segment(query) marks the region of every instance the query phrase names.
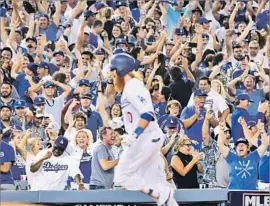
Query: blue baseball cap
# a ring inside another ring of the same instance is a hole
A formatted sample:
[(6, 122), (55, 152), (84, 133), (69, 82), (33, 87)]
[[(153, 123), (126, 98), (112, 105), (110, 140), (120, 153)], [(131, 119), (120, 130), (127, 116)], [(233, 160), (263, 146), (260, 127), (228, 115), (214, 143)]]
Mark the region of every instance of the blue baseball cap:
[(36, 96), (38, 97), (35, 97), (33, 104), (36, 105), (42, 105), (46, 104), (45, 99), (45, 98), (41, 96)]
[(27, 64), (27, 68), (34, 73), (35, 76), (37, 76), (37, 69), (38, 65), (32, 62), (31, 62)]
[(68, 139), (65, 137), (61, 135), (59, 136), (58, 136), (54, 143), (56, 146), (65, 150), (67, 147), (68, 143)]
[(245, 143), (243, 144), (249, 145), (249, 143), (247, 139), (243, 138), (239, 138), (235, 143), (235, 147), (240, 143)]
[(118, 8), (122, 6), (127, 7), (128, 7), (128, 3), (124, 1), (120, 1), (116, 4), (116, 8)]
[(23, 34), (21, 29), (17, 29), (14, 31), (22, 36)]
[(239, 94), (238, 94), (236, 98), (238, 99), (236, 100), (248, 100), (249, 102), (253, 102), (255, 101), (251, 100), (249, 95), (247, 94), (249, 93), (241, 93)]
[(204, 17), (200, 17), (199, 22), (199, 24), (209, 23), (213, 20), (208, 20), (208, 19)]
[(87, 18), (91, 16), (93, 16), (97, 14), (97, 13), (94, 12), (90, 10), (88, 10), (84, 12), (84, 17)]
[(38, 18), (45, 17), (49, 20), (49, 18), (48, 14), (42, 13), (38, 16), (40, 17)]
[(15, 101), (14, 105), (15, 109), (20, 108), (25, 108), (27, 106), (25, 101), (23, 100), (18, 100), (16, 101)]
[(95, 54), (98, 55), (105, 55), (105, 50), (101, 48), (97, 50), (96, 50)]
[(37, 65), (37, 67), (42, 68), (49, 69), (49, 66), (47, 62), (42, 61), (38, 63), (40, 64)]
[(0, 110), (2, 110), (2, 108), (6, 108), (10, 109), (11, 112), (12, 110), (12, 106), (11, 105), (6, 103), (2, 103), (1, 105), (0, 103)]
[(54, 57), (58, 54), (63, 55), (61, 56), (65, 56), (63, 51), (59, 50), (55, 50), (57, 51), (54, 51), (53, 56)]
[(118, 38), (116, 41), (115, 45), (118, 46), (116, 45), (122, 44), (126, 44), (127, 46), (127, 42), (126, 39), (122, 38)]
[(85, 85), (86, 86), (90, 87), (90, 81), (86, 79), (81, 79), (79, 82), (79, 86)]
[(95, 7), (97, 11), (101, 9), (107, 7), (105, 6), (107, 5), (102, 2), (96, 2), (95, 5)]
[(33, 42), (37, 43), (37, 41), (36, 37), (32, 36), (26, 38), (26, 42), (30, 40), (35, 41)]
[(43, 87), (46, 88), (51, 87), (55, 87), (56, 86), (53, 82), (49, 81), (48, 81), (44, 83)]
[(174, 116), (169, 116), (166, 122), (165, 126), (169, 128), (177, 128), (179, 124), (178, 118)]
[(184, 29), (180, 28), (176, 28), (175, 31), (175, 35), (181, 36), (185, 35), (185, 33)]
[(265, 10), (261, 13), (263, 14), (270, 15), (270, 9), (266, 9), (268, 10)]
[(196, 89), (198, 90), (195, 90), (194, 95), (194, 97), (200, 96), (204, 96), (207, 97), (208, 96), (207, 93), (200, 89)]

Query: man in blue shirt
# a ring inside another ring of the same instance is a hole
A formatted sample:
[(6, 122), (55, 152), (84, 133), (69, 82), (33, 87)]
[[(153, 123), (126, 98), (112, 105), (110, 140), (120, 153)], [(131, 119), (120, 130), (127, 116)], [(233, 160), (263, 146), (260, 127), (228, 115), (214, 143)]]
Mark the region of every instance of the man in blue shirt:
[(97, 132), (99, 129), (99, 128), (103, 126), (103, 121), (101, 116), (98, 112), (91, 110), (91, 105), (93, 98), (91, 94), (87, 93), (88, 94), (83, 94), (80, 99), (81, 107), (79, 110), (83, 112), (87, 115), (88, 119), (87, 120), (86, 126), (85, 128), (90, 130), (92, 132), (94, 143), (97, 139)]
[(262, 143), (258, 148), (258, 149), (253, 152), (249, 152), (249, 144), (247, 139), (241, 138), (237, 140), (235, 144), (236, 150), (236, 154), (230, 151), (228, 146), (224, 144), (226, 140), (224, 131), (225, 125), (224, 123), (220, 123), (220, 133), (218, 138), (219, 144), (219, 148), (222, 155), (228, 163), (230, 167), (230, 175), (229, 173), (230, 180), (229, 189), (242, 190), (257, 190), (258, 165), (261, 158), (264, 154), (269, 144), (267, 135), (264, 129), (264, 123), (259, 122), (258, 126), (260, 132)]
[(59, 24), (61, 16), (61, 5), (60, 1), (56, 1), (55, 3), (56, 9), (55, 13), (53, 17), (53, 21), (51, 23), (49, 22), (50, 20), (48, 15), (44, 13), (39, 16), (39, 34), (45, 34), (46, 36), (46, 40), (49, 41), (56, 41), (57, 36), (56, 36), (58, 29)]
[[(239, 122), (239, 117), (243, 117), (244, 118), (246, 122), (250, 122), (252, 119), (247, 110), (251, 102), (252, 103), (253, 102), (248, 94), (249, 93), (241, 93), (237, 95), (236, 99), (237, 99), (236, 103), (236, 107), (233, 113), (232, 114), (232, 126), (233, 124), (232, 131), (232, 136), (235, 143), (239, 138), (245, 137), (244, 136), (243, 128)], [(265, 102), (260, 105), (258, 109), (258, 113), (256, 119), (253, 119), (257, 122), (258, 118), (259, 119), (263, 120), (265, 118), (264, 114), (267, 108), (268, 102)]]
[(12, 174), (10, 170), (13, 162), (15, 162), (15, 158), (14, 149), (8, 144), (2, 141), (2, 129), (0, 128), (0, 170), (0, 189), (3, 190), (13, 190), (15, 189), (14, 184), (14, 180)]
[[(202, 133), (202, 128), (206, 113), (206, 111), (205, 106), (204, 108), (206, 98), (208, 95), (202, 90), (201, 89), (197, 89), (194, 93), (194, 105), (185, 107), (183, 111), (182, 112), (180, 120), (181, 119), (182, 120), (185, 130), (186, 135), (192, 140), (195, 140), (200, 144), (194, 145), (195, 149), (201, 149), (202, 147), (203, 140)], [(210, 120), (210, 124), (214, 127), (218, 125), (218, 122), (213, 116)]]

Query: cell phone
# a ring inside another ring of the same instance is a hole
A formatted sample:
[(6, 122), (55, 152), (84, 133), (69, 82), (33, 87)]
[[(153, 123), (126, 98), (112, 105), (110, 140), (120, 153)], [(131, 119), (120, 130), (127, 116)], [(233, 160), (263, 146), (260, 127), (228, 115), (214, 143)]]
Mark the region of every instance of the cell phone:
[(189, 47), (194, 48), (198, 47), (197, 46), (197, 43), (189, 42)]
[(26, 12), (30, 14), (32, 13), (36, 13), (36, 11), (30, 3), (26, 1), (23, 1), (23, 5)]
[(229, 24), (227, 23), (225, 24), (224, 25), (225, 29), (228, 30), (229, 28)]

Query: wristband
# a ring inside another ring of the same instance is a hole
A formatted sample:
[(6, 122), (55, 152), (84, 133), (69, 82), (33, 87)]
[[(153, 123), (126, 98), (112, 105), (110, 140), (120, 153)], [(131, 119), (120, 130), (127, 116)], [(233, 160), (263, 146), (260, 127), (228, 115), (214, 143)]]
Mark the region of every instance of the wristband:
[(134, 134), (134, 136), (135, 134), (137, 139), (139, 135), (143, 133), (144, 129), (141, 127), (139, 126), (135, 129)]

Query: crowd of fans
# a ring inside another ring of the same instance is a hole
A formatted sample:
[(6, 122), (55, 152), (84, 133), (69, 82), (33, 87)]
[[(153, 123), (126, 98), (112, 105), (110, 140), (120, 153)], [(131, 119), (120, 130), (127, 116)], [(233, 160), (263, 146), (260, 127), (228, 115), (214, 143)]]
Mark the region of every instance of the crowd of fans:
[(1, 51), (0, 66), (0, 164), (0, 187), (4, 190), (22, 189), (20, 190), (108, 189), (119, 188), (113, 182), (115, 168), (124, 149), (125, 128), (120, 108), (126, 105), (121, 100), (121, 95), (114, 86), (115, 78), (108, 65), (112, 56), (119, 53), (129, 53), (135, 60), (134, 68), (150, 92), (156, 114), (156, 119), (166, 138), (160, 153), (161, 159), (160, 168), (170, 185), (177, 188), (208, 188), (212, 187), (247, 190), (265, 189), (269, 184), (269, 142), (270, 108), (269, 104), (270, 40), (270, 18), (269, 1), (265, 0), (164, 0), (112, 1), (100, 0), (95, 1), (77, 0), (31, 0), (27, 1), (14, 0), (2, 2), (0, 10), (0, 47)]

